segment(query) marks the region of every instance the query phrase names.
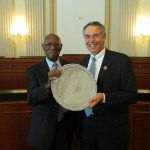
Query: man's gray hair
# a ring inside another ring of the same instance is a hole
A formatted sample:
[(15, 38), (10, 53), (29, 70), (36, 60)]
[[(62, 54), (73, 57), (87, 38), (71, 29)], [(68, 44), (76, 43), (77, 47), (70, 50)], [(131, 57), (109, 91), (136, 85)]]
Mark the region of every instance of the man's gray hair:
[(97, 21), (93, 21), (91, 22), (90, 22), (84, 26), (83, 31), (83, 36), (84, 34), (85, 29), (89, 26), (99, 26), (100, 31), (104, 38), (106, 35), (105, 29), (104, 25)]

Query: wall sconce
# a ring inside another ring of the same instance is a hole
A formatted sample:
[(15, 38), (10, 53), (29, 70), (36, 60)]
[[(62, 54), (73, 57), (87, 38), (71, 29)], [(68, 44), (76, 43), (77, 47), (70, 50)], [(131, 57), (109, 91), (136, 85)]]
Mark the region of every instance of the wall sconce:
[(150, 41), (150, 28), (148, 29), (144, 29), (143, 27), (143, 30), (137, 30), (135, 36), (137, 40), (141, 40), (145, 42), (146, 41)]
[(143, 42), (148, 41), (150, 41), (150, 34), (146, 34), (143, 33), (136, 35), (136, 37), (137, 40), (142, 40)]
[(28, 36), (28, 30), (25, 23), (25, 19), (21, 18), (23, 17), (19, 17), (15, 19), (12, 25), (12, 27), (10, 31), (10, 34), (14, 37), (12, 38), (19, 39), (24, 38)]
[(142, 16), (137, 19), (136, 28), (134, 32), (134, 36), (135, 36), (137, 40), (141, 40), (145, 42), (146, 41), (150, 41), (150, 22), (148, 18), (143, 16)]

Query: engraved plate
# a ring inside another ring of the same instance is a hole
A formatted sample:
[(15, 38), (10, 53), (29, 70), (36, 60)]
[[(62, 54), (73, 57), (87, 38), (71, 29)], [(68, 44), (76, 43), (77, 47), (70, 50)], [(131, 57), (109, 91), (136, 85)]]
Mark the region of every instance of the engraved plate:
[(60, 69), (62, 72), (61, 76), (51, 82), (51, 87), (53, 95), (56, 101), (63, 107), (69, 110), (76, 111), (82, 110), (89, 106), (89, 104), (88, 100), (94, 96), (96, 95), (97, 91), (96, 81), (95, 80), (91, 73), (84, 67), (78, 64), (69, 64), (62, 66)]

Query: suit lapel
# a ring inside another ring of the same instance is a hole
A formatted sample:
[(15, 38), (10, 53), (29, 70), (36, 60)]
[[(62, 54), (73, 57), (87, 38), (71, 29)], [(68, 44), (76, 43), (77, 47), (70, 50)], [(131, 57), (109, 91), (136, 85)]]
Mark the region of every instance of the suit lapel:
[(105, 54), (103, 61), (102, 62), (102, 63), (98, 77), (97, 83), (100, 83), (101, 86), (110, 68), (111, 62), (111, 53), (107, 48)]
[[(110, 68), (111, 62), (111, 51), (107, 49), (106, 50), (105, 55), (101, 66), (97, 81), (97, 83), (101, 83), (102, 86), (102, 82), (104, 81), (106, 75)], [(90, 55), (87, 57), (86, 58), (82, 63), (83, 66), (87, 68), (90, 57)]]
[(82, 63), (81, 65), (82, 65), (87, 68), (89, 62), (90, 56), (89, 54)]
[(49, 70), (50, 70), (46, 61), (46, 60), (45, 58), (43, 62), (41, 62), (41, 69), (42, 75), (44, 80), (47, 81), (48, 79), (48, 74)]
[[(41, 61), (41, 69), (43, 76), (44, 74), (44, 79), (47, 78), (47, 75), (50, 70), (46, 61), (46, 59), (44, 59), (42, 63)], [(68, 64), (64, 61), (60, 61), (60, 62), (62, 66), (66, 64)]]
[[(40, 77), (40, 83), (47, 82), (48, 78), (48, 73), (50, 70), (46, 61), (46, 59), (44, 59), (40, 64), (40, 66), (38, 70), (39, 70), (40, 75), (41, 79)], [(64, 61), (60, 61), (60, 62), (62, 66), (66, 64), (66, 62)]]

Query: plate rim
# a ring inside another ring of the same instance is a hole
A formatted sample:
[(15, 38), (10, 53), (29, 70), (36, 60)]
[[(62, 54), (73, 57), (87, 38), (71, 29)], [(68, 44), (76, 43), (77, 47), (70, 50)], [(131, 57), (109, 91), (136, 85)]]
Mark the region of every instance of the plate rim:
[[(62, 102), (62, 100), (57, 96), (56, 95), (54, 88), (55, 88), (55, 84), (58, 78), (54, 79), (56, 80), (51, 81), (51, 89), (53, 96), (57, 103), (66, 109), (73, 111), (79, 111), (84, 109), (88, 107), (89, 105), (88, 101), (83, 105), (76, 107), (74, 107), (68, 104)], [(66, 64), (60, 67), (59, 69), (62, 71), (63, 71), (68, 68), (77, 68), (82, 70), (86, 72), (90, 77), (92, 81), (93, 89), (93, 91), (91, 95), (91, 98), (96, 95), (97, 91), (97, 86), (95, 78), (93, 76), (89, 70), (85, 67), (79, 64), (71, 63), (67, 64)]]

